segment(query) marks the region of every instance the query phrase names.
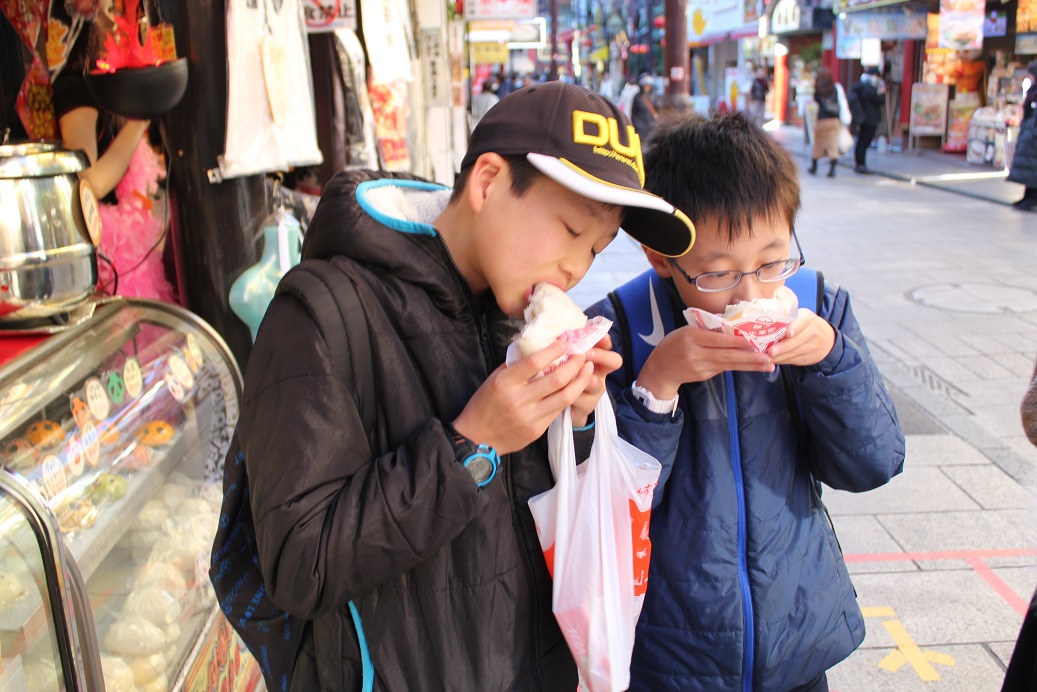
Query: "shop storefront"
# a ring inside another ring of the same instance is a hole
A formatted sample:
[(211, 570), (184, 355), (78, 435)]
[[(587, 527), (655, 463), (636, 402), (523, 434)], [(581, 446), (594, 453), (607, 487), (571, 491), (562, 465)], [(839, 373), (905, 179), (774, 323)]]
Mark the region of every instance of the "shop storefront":
[(988, 10), (984, 3), (971, 0), (889, 3), (843, 3), (838, 6), (836, 50), (845, 67), (841, 76), (855, 82), (861, 66), (875, 65), (880, 68), (887, 85), (887, 109), (879, 130), (880, 137), (885, 130), (894, 149), (938, 149), (964, 155), (969, 163), (1003, 169), (1010, 154), (1014, 126), (1018, 124), (1018, 105), (1022, 95), (1021, 83), (1026, 63), (1037, 56), (1037, 35), (1031, 47), (1028, 37), (1037, 29), (1037, 20), (1030, 26), (1030, 0), (1011, 0)]
[[(237, 690), (255, 687), (259, 671), (217, 608), (208, 575), (209, 553), (220, 506), (223, 458), (237, 417), (241, 378), (254, 333), (278, 278), (299, 259), (298, 246), (322, 183), (346, 167), (364, 167), (412, 173), (451, 184), (468, 137), (465, 21), (441, 2), (396, 0), (286, 0), (275, 3), (146, 0), (116, 5), (139, 14), (124, 26), (145, 27), (138, 50), (153, 63), (111, 67), (189, 74), (176, 102), (144, 101), (151, 110), (129, 112), (99, 101), (95, 110), (153, 122), (140, 144), (162, 163), (164, 182), (133, 196), (135, 208), (160, 229), (146, 255), (160, 259), (166, 249), (177, 303), (146, 304), (107, 295), (130, 283), (127, 274), (98, 288), (99, 237), (127, 230), (119, 224), (96, 225), (97, 203), (83, 185), (68, 203), (69, 243), (82, 250), (86, 265), (30, 281), (4, 264), (4, 291), (0, 297), (0, 457), (0, 652), (0, 689), (102, 689), (148, 689)], [(0, 86), (5, 106), (0, 124), (13, 140), (60, 140), (52, 87), (79, 32), (89, 32), (100, 0), (61, 3), (21, 0), (4, 4), (0, 21)], [(20, 312), (8, 289), (39, 289), (29, 300), (54, 302), (71, 281), (77, 296), (52, 312)], [(65, 151), (77, 167), (54, 173), (75, 181), (91, 162)], [(118, 104), (141, 92), (116, 85), (111, 88)], [(280, 195), (274, 178), (282, 175), (300, 190)], [(0, 184), (18, 185), (14, 168), (5, 165)], [(0, 153), (7, 163), (25, 153), (9, 144)], [(471, 3), (474, 11), (496, 12), (494, 3)], [(41, 155), (64, 150), (51, 142)], [(99, 65), (93, 52), (85, 65)]]
[(807, 104), (812, 103), (815, 72), (822, 62), (824, 34), (832, 29), (834, 18), (830, 7), (822, 7), (809, 0), (777, 0), (768, 7), (765, 24), (768, 34), (774, 37), (775, 55), (775, 91), (777, 97), (785, 96), (780, 103), (775, 104), (776, 113), (785, 113), (784, 121), (802, 126)]
[(747, 0), (723, 0), (719, 2), (706, 2), (702, 0), (689, 0), (687, 30), (690, 55), (690, 91), (694, 107), (700, 110), (714, 108), (744, 110), (754, 70), (758, 63), (752, 61), (758, 54), (759, 31), (757, 3)]

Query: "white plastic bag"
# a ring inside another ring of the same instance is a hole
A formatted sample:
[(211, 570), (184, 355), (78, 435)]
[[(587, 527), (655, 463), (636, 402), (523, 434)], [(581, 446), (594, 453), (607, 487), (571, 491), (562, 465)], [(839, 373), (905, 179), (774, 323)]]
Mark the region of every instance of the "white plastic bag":
[(662, 467), (654, 458), (619, 438), (610, 398), (603, 395), (595, 410), (595, 437), (589, 460), (576, 468), (571, 415), (568, 409), (549, 427), (549, 454), (556, 487), (530, 499), (529, 505), (537, 526), (538, 536), (553, 577), (552, 609), (579, 668), (581, 689), (616, 692), (629, 688), (629, 671), (636, 625), (647, 585), (650, 550), (648, 527), (653, 493)]

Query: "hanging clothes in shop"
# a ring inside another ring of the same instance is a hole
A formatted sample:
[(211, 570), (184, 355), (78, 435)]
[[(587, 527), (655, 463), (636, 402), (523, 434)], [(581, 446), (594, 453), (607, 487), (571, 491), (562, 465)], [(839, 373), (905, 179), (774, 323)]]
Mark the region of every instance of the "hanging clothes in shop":
[(415, 77), (413, 68), (417, 53), (407, 5), (399, 0), (361, 0), (361, 13), (362, 29), (364, 37), (380, 37), (366, 42), (371, 68), (369, 91), (375, 122), (377, 140), (383, 169), (393, 171), (412, 171), (418, 154), (415, 145), (418, 118), (413, 117), (411, 90)]
[(234, 177), (321, 163), (322, 157), (317, 141), (311, 77), (304, 31), (304, 20), (298, 0), (229, 0), (227, 14), (228, 103), (225, 153), (218, 159), (223, 177)]
[(375, 139), (374, 115), (368, 91), (366, 63), (363, 48), (354, 30), (346, 29), (339, 29), (334, 32), (336, 52), (340, 65), (344, 91), (345, 121), (346, 125), (342, 134), (346, 139), (345, 146), (348, 153), (347, 168), (363, 168), (378, 169), (378, 161)]

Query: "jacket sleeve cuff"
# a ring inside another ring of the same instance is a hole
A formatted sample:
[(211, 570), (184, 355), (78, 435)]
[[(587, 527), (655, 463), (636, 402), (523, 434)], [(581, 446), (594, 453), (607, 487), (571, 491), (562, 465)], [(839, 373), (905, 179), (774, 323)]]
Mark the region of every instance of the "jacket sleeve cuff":
[(823, 375), (827, 376), (833, 373), (837, 370), (842, 358), (845, 347), (844, 338), (841, 332), (835, 328), (835, 340), (831, 351), (820, 361), (816, 365), (806, 366), (807, 371), (819, 372)]

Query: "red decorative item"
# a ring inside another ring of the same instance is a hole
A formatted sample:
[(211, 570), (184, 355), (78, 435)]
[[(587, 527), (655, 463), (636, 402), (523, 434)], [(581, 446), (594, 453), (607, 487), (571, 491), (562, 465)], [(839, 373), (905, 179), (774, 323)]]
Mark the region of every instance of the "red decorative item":
[(53, 94), (48, 72), (40, 56), (34, 53), (32, 65), (26, 75), (16, 100), (16, 110), (30, 139), (37, 140), (55, 140), (59, 139), (53, 103)]
[(99, 28), (95, 20), (95, 33), (90, 60), (91, 68), (86, 77), (87, 87), (98, 104), (110, 113), (133, 119), (151, 119), (166, 113), (177, 105), (187, 89), (188, 67), (186, 58), (177, 58), (172, 26), (162, 23), (156, 0), (124, 0), (121, 11), (109, 17), (111, 23), (107, 30)]
[(665, 16), (660, 15), (652, 18), (652, 23), (654, 27), (659, 28), (665, 28)]
[(44, 17), (48, 14), (49, 6), (49, 0), (40, 1), (36, 0), (0, 0), (0, 10), (9, 20), (14, 28), (21, 38), (30, 49), (34, 49)]
[(142, 43), (140, 39), (140, 29), (137, 20), (140, 0), (124, 0), (124, 13), (113, 17), (115, 28), (105, 38), (104, 46), (106, 54), (104, 58), (98, 58), (95, 63), (96, 71), (110, 73), (122, 68), (132, 68), (151, 67), (159, 64), (153, 51), (150, 31)]

